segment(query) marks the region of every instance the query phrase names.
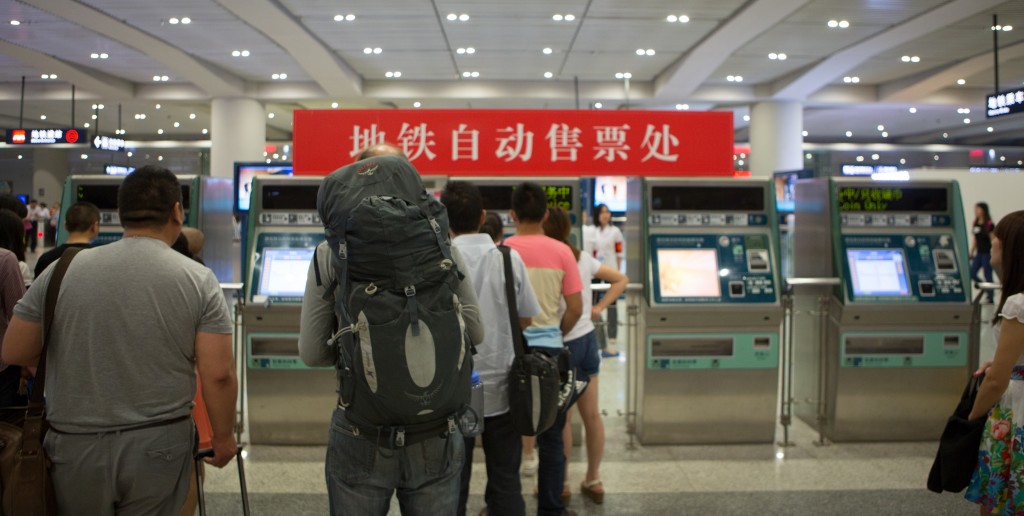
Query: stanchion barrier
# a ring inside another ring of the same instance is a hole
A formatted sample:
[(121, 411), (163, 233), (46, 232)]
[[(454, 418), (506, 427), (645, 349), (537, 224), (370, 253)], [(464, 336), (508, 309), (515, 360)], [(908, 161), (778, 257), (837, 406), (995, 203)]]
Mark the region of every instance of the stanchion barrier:
[(236, 420), (234, 426), (236, 441), (240, 443), (242, 435), (245, 429), (245, 414), (246, 372), (244, 361), (244, 351), (242, 317), (242, 310), (245, 304), (244, 283), (221, 283), (220, 286), (225, 295), (231, 296), (234, 300), (233, 327), (233, 354), (236, 364), (236, 372), (239, 383), (236, 411)]

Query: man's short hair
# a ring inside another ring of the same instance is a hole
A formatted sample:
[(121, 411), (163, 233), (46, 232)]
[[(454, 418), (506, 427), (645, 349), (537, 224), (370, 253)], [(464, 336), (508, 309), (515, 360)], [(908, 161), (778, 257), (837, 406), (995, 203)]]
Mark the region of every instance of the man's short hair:
[(386, 155), (398, 155), (404, 157), (406, 157), (401, 148), (396, 145), (388, 143), (382, 143), (369, 146), (362, 150), (358, 156), (356, 161), (360, 161), (372, 157)]
[(530, 182), (524, 182), (515, 188), (513, 192), (511, 202), (513, 211), (516, 215), (519, 221), (524, 222), (540, 223), (543, 219), (547, 211), (547, 199), (545, 191), (540, 185)]
[(85, 201), (79, 201), (72, 205), (65, 213), (65, 227), (69, 233), (83, 233), (89, 231), (93, 225), (99, 222), (100, 218), (100, 214), (97, 206), (92, 203)]
[(118, 191), (118, 211), (122, 226), (126, 228), (136, 228), (159, 227), (166, 225), (173, 215), (175, 204), (182, 202), (181, 187), (177, 177), (166, 168), (149, 165), (137, 169), (125, 178)]
[(456, 234), (476, 233), (479, 231), (481, 215), (483, 211), (481, 194), (477, 186), (468, 182), (458, 181), (452, 181), (447, 184), (441, 196), (441, 202), (447, 209), (450, 229)]
[(28, 214), (28, 210), (26, 204), (19, 198), (11, 194), (0, 194), (0, 209), (7, 209), (13, 212), (22, 219), (26, 218)]

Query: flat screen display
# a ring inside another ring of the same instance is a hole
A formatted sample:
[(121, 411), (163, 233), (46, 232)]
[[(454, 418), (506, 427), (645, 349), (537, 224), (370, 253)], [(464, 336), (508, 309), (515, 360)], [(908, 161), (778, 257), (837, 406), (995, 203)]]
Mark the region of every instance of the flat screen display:
[(657, 249), (656, 256), (658, 266), (660, 298), (710, 297), (721, 297), (721, 287), (717, 255), (717, 251), (713, 249)]
[(315, 248), (264, 248), (262, 257), (263, 261), (258, 295), (284, 297), (303, 297), (305, 290), (307, 273), (312, 258), (315, 252)]
[(248, 212), (251, 201), (251, 188), (252, 178), (256, 176), (279, 175), (292, 175), (292, 168), (291, 164), (275, 164), (251, 163), (249, 164), (237, 163), (235, 168), (236, 200), (235, 206), (238, 212)]
[(311, 211), (316, 209), (317, 194), (319, 189), (319, 185), (264, 185), (262, 189), (262, 209), (267, 210), (298, 210)]
[(839, 212), (946, 212), (948, 208), (948, 189), (939, 187), (904, 187), (864, 186), (840, 186), (838, 190)]
[(624, 176), (603, 176), (595, 178), (594, 185), (594, 206), (605, 204), (612, 213), (622, 213), (626, 212), (627, 206), (626, 194), (627, 186), (627, 178)]
[(848, 249), (847, 251), (854, 296), (885, 297), (906, 297), (911, 295), (904, 253), (902, 249)]
[(99, 210), (112, 211), (118, 210), (118, 196), (119, 184), (80, 184), (77, 186), (76, 201), (85, 201), (93, 203)]
[(765, 210), (765, 192), (763, 187), (757, 186), (653, 186), (651, 190), (651, 206), (653, 210), (672, 211), (702, 211), (721, 212), (725, 211), (756, 212)]
[(483, 208), (487, 210), (511, 210), (511, 196), (515, 186), (509, 185), (477, 185), (481, 195)]

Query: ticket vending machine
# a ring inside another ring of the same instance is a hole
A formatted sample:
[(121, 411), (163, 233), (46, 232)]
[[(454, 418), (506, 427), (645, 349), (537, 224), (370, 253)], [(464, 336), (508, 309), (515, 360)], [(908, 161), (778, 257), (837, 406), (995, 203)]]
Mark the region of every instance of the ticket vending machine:
[(449, 179), (469, 182), (478, 186), (483, 200), (483, 208), (489, 212), (498, 214), (503, 221), (505, 236), (512, 236), (515, 232), (515, 226), (511, 216), (512, 207), (511, 198), (515, 187), (524, 182), (533, 182), (544, 188), (550, 206), (560, 206), (568, 211), (572, 228), (569, 240), (579, 248), (582, 248), (582, 212), (583, 208), (581, 180), (577, 177), (540, 178), (534, 177), (488, 177), (484, 178), (465, 178)]
[(772, 184), (767, 180), (740, 179), (630, 179), (626, 239), (640, 245), (629, 267), (643, 275), (643, 297), (637, 317), (637, 356), (631, 365), (637, 390), (636, 435), (643, 444), (745, 443), (773, 442), (775, 432), (778, 394), (780, 329), (784, 309), (780, 303), (778, 233)]
[(827, 317), (805, 316), (794, 332), (794, 391), (797, 399), (812, 401), (795, 405), (794, 414), (820, 430), (822, 437), (834, 441), (930, 440), (939, 438), (952, 403), (957, 400), (969, 371), (973, 325), (966, 230), (958, 184), (953, 181), (879, 182), (864, 178), (822, 178), (799, 181), (796, 188), (795, 263), (797, 277), (840, 277), (840, 285), (819, 294), (822, 307), (797, 306), (798, 313), (824, 312)]
[(243, 313), (248, 413), (250, 440), (256, 444), (297, 444), (322, 445), (326, 443), (331, 414), (337, 403), (336, 375), (333, 368), (310, 368), (305, 366), (298, 355), (298, 341), (301, 306), (308, 270), (317, 245), (324, 240), (324, 229), (315, 208), (321, 177), (266, 176), (253, 178), (245, 268), (245, 306)]
[[(231, 179), (194, 175), (177, 175), (182, 191), (182, 203), (185, 213), (185, 226), (201, 230), (206, 237), (202, 257), (206, 265), (212, 269), (221, 282), (233, 281), (233, 269), (231, 261), (232, 231), (231, 207), (232, 189)], [(119, 240), (123, 233), (118, 212), (118, 190), (125, 177), (121, 176), (73, 175), (66, 180), (62, 197), (61, 219), (58, 224), (57, 245), (63, 244), (68, 237), (63, 218), (72, 204), (79, 201), (87, 201), (96, 205), (100, 212), (100, 233), (93, 245), (102, 245)]]

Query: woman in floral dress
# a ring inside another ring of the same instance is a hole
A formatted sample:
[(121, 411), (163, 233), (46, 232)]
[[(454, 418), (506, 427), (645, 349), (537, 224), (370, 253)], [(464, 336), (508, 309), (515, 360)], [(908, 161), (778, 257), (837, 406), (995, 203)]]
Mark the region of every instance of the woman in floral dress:
[(994, 359), (984, 364), (975, 374), (986, 373), (969, 418), (973, 420), (988, 416), (980, 448), (977, 468), (965, 496), (969, 500), (979, 504), (981, 515), (1024, 515), (1024, 211), (1016, 211), (1000, 221), (992, 236), (991, 263), (1002, 283), (1002, 292), (995, 322), (997, 347)]

